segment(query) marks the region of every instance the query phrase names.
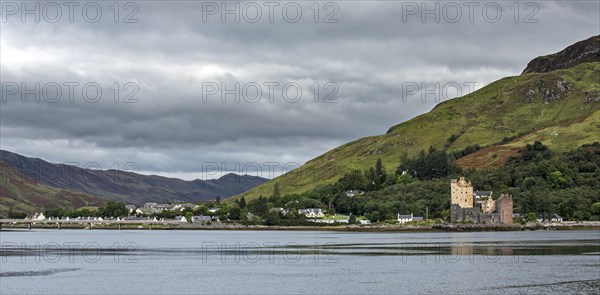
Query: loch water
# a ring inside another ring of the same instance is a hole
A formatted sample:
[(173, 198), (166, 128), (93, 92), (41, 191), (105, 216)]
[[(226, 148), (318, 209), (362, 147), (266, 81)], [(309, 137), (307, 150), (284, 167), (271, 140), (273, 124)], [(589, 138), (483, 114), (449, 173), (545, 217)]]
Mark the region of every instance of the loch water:
[(311, 231), (228, 231), (92, 230), (2, 230), (0, 234), (0, 294), (598, 294), (600, 287), (600, 231), (584, 231), (478, 232), (459, 233), (449, 232), (403, 233)]

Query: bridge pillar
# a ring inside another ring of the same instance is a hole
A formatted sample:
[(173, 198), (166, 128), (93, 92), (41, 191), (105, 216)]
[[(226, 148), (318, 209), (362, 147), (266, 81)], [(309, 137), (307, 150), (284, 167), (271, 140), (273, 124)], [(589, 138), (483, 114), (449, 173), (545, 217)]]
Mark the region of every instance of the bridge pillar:
[(32, 223), (28, 223), (28, 229), (31, 230), (32, 228)]

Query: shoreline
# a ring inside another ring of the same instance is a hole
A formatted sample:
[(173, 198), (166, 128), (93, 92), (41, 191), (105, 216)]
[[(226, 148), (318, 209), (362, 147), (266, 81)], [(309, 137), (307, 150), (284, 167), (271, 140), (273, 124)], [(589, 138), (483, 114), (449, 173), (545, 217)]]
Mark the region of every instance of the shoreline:
[[(209, 231), (213, 230), (234, 231), (327, 231), (350, 232), (486, 232), (519, 231), (562, 230), (600, 230), (600, 222), (570, 222), (568, 223), (528, 224), (524, 225), (496, 225), (474, 224), (454, 224), (418, 225), (347, 225), (325, 226), (277, 226), (255, 225), (227, 224), (204, 225), (184, 224), (175, 226), (167, 225), (133, 225), (121, 226), (121, 229), (114, 225), (95, 225), (91, 228), (85, 226), (71, 225), (63, 225), (58, 229), (56, 225), (46, 224), (35, 224), (32, 229), (77, 230), (159, 230), (189, 231), (202, 230)], [(3, 224), (0, 231), (14, 230), (17, 229), (28, 231), (28, 227), (23, 224)]]

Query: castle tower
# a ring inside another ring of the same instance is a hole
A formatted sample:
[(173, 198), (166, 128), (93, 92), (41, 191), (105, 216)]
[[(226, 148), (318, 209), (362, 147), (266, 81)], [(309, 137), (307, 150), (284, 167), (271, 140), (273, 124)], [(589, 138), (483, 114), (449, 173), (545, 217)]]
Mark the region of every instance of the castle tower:
[(501, 194), (500, 198), (497, 200), (496, 205), (496, 212), (501, 214), (500, 215), (500, 222), (506, 224), (512, 224), (513, 222), (513, 199), (512, 195), (508, 194)]
[(451, 181), (451, 204), (456, 204), (463, 208), (473, 208), (473, 188), (470, 182), (467, 181), (463, 176), (459, 180), (453, 179)]

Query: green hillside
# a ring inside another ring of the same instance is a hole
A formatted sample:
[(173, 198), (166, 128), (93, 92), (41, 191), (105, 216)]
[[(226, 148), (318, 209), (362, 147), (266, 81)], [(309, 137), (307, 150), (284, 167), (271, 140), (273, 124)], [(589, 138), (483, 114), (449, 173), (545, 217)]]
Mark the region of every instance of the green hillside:
[(78, 208), (86, 206), (101, 206), (105, 202), (97, 198), (83, 194), (55, 188), (43, 185), (21, 173), (12, 167), (0, 161), (0, 217), (7, 217), (9, 212), (32, 214), (36, 212), (42, 212), (51, 208)]
[[(558, 152), (570, 151), (583, 144), (597, 141), (600, 137), (600, 57), (596, 51), (595, 59), (590, 62), (579, 63), (575, 62), (565, 63), (567, 67), (546, 71), (529, 68), (519, 76), (504, 78), (468, 95), (440, 103), (431, 111), (390, 128), (386, 134), (362, 138), (336, 148), (308, 162), (300, 168), (274, 179), (243, 194), (248, 201), (261, 195), (268, 196), (273, 192), (275, 183), (279, 183), (281, 194), (306, 192), (321, 185), (334, 182), (345, 173), (352, 169), (367, 170), (379, 157), (390, 172), (397, 166), (402, 155), (414, 156), (422, 150), (427, 150), (430, 146), (454, 152), (476, 144), (486, 149), (469, 156), (469, 161), (460, 158), (456, 163), (475, 168), (483, 168), (490, 165), (489, 157), (505, 159), (516, 150), (537, 139)], [(580, 51), (592, 45), (592, 49), (597, 50), (600, 38), (596, 36), (565, 49), (575, 48)], [(561, 52), (548, 57), (563, 56)], [(501, 165), (504, 161), (497, 161), (494, 165)]]

